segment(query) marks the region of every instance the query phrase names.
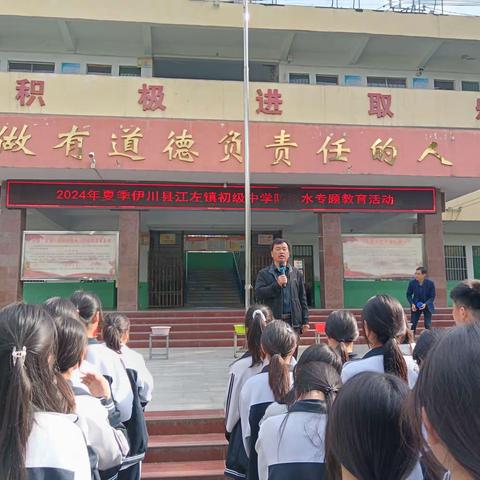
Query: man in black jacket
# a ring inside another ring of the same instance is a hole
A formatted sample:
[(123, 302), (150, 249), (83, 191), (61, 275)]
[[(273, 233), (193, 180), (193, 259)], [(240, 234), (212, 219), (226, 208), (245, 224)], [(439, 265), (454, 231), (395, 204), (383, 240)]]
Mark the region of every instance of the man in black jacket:
[(299, 270), (288, 264), (289, 256), (289, 248), (288, 244), (285, 240), (278, 238), (273, 241), (271, 249), (271, 254), (273, 262), (270, 266), (263, 269), (258, 273), (255, 284), (255, 294), (257, 301), (270, 307), (273, 313), (274, 318), (284, 320), (296, 330), (299, 334), (309, 329), (308, 318), (308, 310), (304, 280), (302, 273)]

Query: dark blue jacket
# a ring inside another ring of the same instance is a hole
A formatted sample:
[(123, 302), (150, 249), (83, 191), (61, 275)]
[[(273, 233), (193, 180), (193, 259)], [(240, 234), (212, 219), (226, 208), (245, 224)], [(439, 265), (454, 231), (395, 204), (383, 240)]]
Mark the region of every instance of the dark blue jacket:
[(425, 279), (422, 286), (416, 279), (411, 280), (409, 283), (406, 295), (410, 308), (414, 303), (415, 305), (419, 302), (425, 303), (432, 314), (435, 310), (434, 304), (435, 296), (436, 295), (434, 282), (425, 277)]

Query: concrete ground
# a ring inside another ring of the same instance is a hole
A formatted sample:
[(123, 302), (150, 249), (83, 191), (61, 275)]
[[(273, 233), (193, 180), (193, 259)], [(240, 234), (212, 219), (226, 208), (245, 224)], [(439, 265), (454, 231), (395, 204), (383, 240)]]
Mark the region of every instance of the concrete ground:
[[(155, 387), (152, 400), (146, 410), (153, 411), (203, 409), (224, 409), (224, 397), (228, 376), (229, 365), (234, 361), (233, 354), (233, 348), (223, 347), (213, 348), (178, 348), (170, 349), (170, 356), (168, 360), (157, 358), (148, 361), (148, 349), (137, 350), (145, 356), (147, 366), (154, 377)], [(355, 351), (362, 354), (368, 349), (365, 345), (355, 346)], [(300, 353), (305, 349), (301, 346)]]

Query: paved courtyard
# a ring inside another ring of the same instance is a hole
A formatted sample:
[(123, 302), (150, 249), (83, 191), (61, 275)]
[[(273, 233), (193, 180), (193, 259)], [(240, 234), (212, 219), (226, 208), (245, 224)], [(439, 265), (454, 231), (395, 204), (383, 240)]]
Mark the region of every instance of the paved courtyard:
[[(154, 377), (155, 383), (155, 388), (152, 400), (146, 410), (154, 411), (163, 410), (214, 409), (223, 409), (224, 394), (228, 377), (229, 365), (234, 361), (232, 348), (214, 347), (216, 348), (180, 348), (170, 349), (170, 359), (156, 359), (148, 360), (148, 349), (138, 350), (146, 357), (147, 366)], [(366, 351), (367, 346), (361, 345), (354, 348), (356, 352), (361, 353)], [(301, 348), (301, 352), (305, 349)]]

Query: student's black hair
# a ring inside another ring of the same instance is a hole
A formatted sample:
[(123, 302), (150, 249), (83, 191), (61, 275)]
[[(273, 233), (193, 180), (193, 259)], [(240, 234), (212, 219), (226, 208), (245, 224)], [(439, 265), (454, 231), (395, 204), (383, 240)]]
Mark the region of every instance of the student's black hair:
[(420, 266), (416, 268), (416, 271), (419, 271), (421, 274), (426, 275), (428, 272), (427, 268), (423, 266)]
[(422, 412), (424, 412), (432, 427), (451, 456), (475, 479), (480, 478), (480, 457), (479, 453), (480, 433), (480, 417), (478, 409), (478, 402), (480, 398), (480, 325), (475, 323), (450, 329), (437, 343), (430, 352), (421, 370), (412, 395), (414, 416), (418, 440), (427, 448), (422, 429)]
[(450, 296), (456, 306), (462, 306), (471, 311), (471, 313), (475, 319), (475, 320), (480, 321), (480, 280), (467, 280), (454, 287), (450, 293)]
[(378, 341), (382, 344), (384, 369), (385, 373), (390, 373), (395, 375), (408, 382), (408, 377), (407, 364), (398, 344), (397, 337), (405, 334), (406, 325), (405, 314), (403, 308), (398, 300), (388, 295), (377, 295), (368, 300), (362, 311), (362, 318), (370, 330), (376, 334)]
[(428, 354), (435, 345), (443, 336), (448, 331), (445, 329), (434, 328), (436, 329), (428, 329), (424, 330), (418, 338), (411, 356), (420, 367), (426, 359)]
[(408, 423), (403, 425), (402, 409), (409, 392), (407, 384), (394, 375), (369, 372), (365, 372), (352, 377), (341, 389), (333, 405), (328, 418), (326, 432), (326, 454), (328, 478), (334, 480), (341, 480), (341, 465), (345, 468), (358, 480), (404, 480), (412, 471), (418, 461), (418, 452), (413, 430)]
[(338, 310), (330, 313), (326, 320), (325, 331), (327, 337), (331, 338), (338, 342), (337, 348), (343, 362), (344, 363), (349, 360), (349, 355), (346, 344), (352, 343), (357, 339), (359, 335), (357, 321), (354, 315), (350, 312), (346, 310)]
[(275, 401), (280, 403), (284, 403), (284, 399), (290, 390), (290, 369), (289, 364), (284, 360), (295, 350), (298, 341), (298, 337), (294, 330), (285, 322), (281, 320), (274, 320), (266, 326), (262, 334), (261, 339), (262, 348), (266, 354), (270, 355), (269, 374), (269, 385), (274, 395)]
[(342, 370), (343, 366), (341, 359), (337, 351), (329, 346), (325, 344), (319, 343), (321, 344), (313, 344), (308, 347), (302, 354), (299, 359), (297, 365), (301, 365), (305, 363), (312, 362), (323, 362), (331, 365), (340, 375)]
[(102, 319), (102, 306), (101, 302), (99, 298), (95, 293), (78, 290), (73, 293), (70, 299), (73, 304), (77, 308), (79, 317), (85, 324), (87, 326), (91, 323), (97, 312), (99, 312), (101, 316), (100, 319)]
[(103, 322), (102, 336), (106, 346), (117, 353), (121, 353), (121, 336), (130, 331), (130, 321), (126, 316), (115, 312), (105, 314)]
[(43, 304), (44, 308), (46, 309), (53, 318), (60, 317), (71, 317), (75, 318), (80, 319), (79, 312), (77, 308), (71, 300), (57, 296), (47, 299)]
[(264, 305), (258, 304), (253, 304), (247, 311), (245, 315), (245, 321), (247, 345), (249, 353), (250, 353), (252, 358), (251, 367), (258, 365), (263, 361), (263, 354), (261, 346), (261, 335), (266, 325), (274, 319), (273, 314), (270, 308)]
[(272, 243), (271, 246), (270, 250), (273, 251), (273, 250), (276, 245), (280, 245), (284, 243), (287, 244), (289, 251), (291, 250), (289, 242), (282, 238), (275, 238)]
[(57, 348), (56, 363), (60, 372), (65, 373), (71, 368), (79, 365), (82, 361), (88, 343), (87, 332), (83, 323), (78, 319), (68, 316), (63, 316), (54, 318), (57, 330)]
[[(56, 386), (57, 380), (54, 370), (56, 331), (53, 320), (42, 306), (17, 303), (6, 306), (0, 310), (0, 472), (0, 479), (5, 480), (26, 480), (27, 476), (25, 464), (27, 442), (33, 426), (35, 411), (46, 412), (69, 413), (67, 406)], [(14, 351), (22, 352), (25, 347), (25, 356), (14, 357)]]
[(294, 376), (294, 385), (297, 398), (310, 392), (315, 391), (319, 391), (323, 393), (325, 397), (325, 401), (328, 413), (342, 384), (340, 375), (336, 369), (331, 365), (322, 361), (309, 361), (296, 365)]
[(326, 344), (312, 344), (303, 352), (293, 370), (294, 386), (284, 398), (284, 404), (291, 406), (296, 400), (295, 384), (296, 382), (296, 371), (304, 365), (314, 362), (322, 362), (327, 364), (334, 368), (334, 369), (340, 376), (343, 367), (343, 363), (337, 351)]

